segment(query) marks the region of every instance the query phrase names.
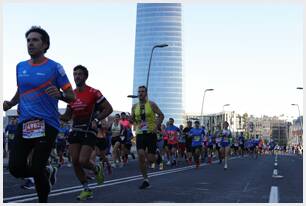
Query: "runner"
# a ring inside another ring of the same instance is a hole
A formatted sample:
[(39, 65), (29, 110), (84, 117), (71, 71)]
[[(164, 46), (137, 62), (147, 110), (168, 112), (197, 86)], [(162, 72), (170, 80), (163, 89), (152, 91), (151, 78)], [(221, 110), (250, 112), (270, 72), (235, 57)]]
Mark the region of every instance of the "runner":
[(10, 152), (12, 148), (16, 132), (17, 128), (17, 122), (18, 120), (14, 117), (12, 117), (10, 122), (11, 123), (7, 125), (5, 129), (5, 134), (6, 134), (8, 138), (7, 137), (8, 141), (8, 152)]
[(239, 146), (239, 153), (242, 158), (244, 155), (245, 150), (244, 146), (245, 142), (245, 139), (243, 135), (243, 132), (240, 132), (240, 134), (238, 138)]
[[(3, 110), (6, 111), (18, 104), (18, 113), (20, 111), (14, 145), (10, 153), (9, 162), (9, 171), (14, 177), (19, 178), (34, 177), (36, 190), (39, 198), (39, 202), (47, 202), (50, 190), (56, 179), (56, 169), (49, 166), (47, 167), (49, 156), (60, 126), (59, 119), (58, 104), (58, 100), (69, 102), (75, 98), (69, 81), (62, 66), (58, 63), (45, 57), (45, 54), (49, 48), (50, 42), (48, 33), (40, 27), (33, 26), (27, 31), (25, 35), (27, 42), (28, 53), (32, 59), (18, 63), (16, 70), (17, 82), (18, 88), (12, 100), (3, 102)], [(36, 129), (32, 130), (33, 126)]]
[(186, 143), (187, 160), (187, 162), (190, 166), (192, 163), (192, 138), (189, 134), (190, 130), (193, 128), (192, 125), (192, 121), (187, 121), (187, 128), (186, 126), (183, 130), (183, 134), (185, 135)]
[(219, 164), (221, 164), (222, 162), (223, 157), (224, 159), (223, 154), (221, 151), (221, 145), (222, 135), (221, 126), (219, 123), (216, 128), (215, 135), (214, 133), (215, 139), (215, 150), (217, 151), (219, 160)]
[(178, 137), (180, 133), (180, 129), (174, 125), (174, 120), (173, 118), (169, 118), (169, 126), (167, 127), (165, 131), (166, 131), (168, 138), (168, 148), (170, 152), (170, 161), (172, 166), (176, 166), (177, 164), (176, 160), (178, 145)]
[(56, 143), (56, 151), (59, 158), (59, 162), (60, 166), (63, 166), (64, 164), (64, 154), (66, 147), (66, 140), (68, 137), (69, 133), (69, 129), (66, 127), (65, 127), (63, 122), (61, 122), (61, 126), (59, 132), (57, 136)]
[(107, 121), (105, 120), (101, 120), (98, 124), (98, 128), (97, 141), (95, 151), (96, 149), (96, 154), (99, 155), (101, 163), (102, 163), (104, 169), (104, 164), (106, 164), (106, 167), (108, 171), (108, 174), (111, 175), (112, 173), (111, 165), (106, 155), (107, 145), (107, 131), (108, 133)]
[(130, 131), (131, 127), (131, 124), (128, 118), (127, 117), (125, 112), (122, 112), (121, 114), (121, 118), (119, 122), (123, 129), (121, 137), (122, 137), (121, 142), (121, 152), (122, 152), (121, 156), (123, 161), (123, 165), (127, 165), (128, 161), (128, 154), (130, 153), (131, 145), (132, 147), (131, 139), (131, 135)]
[(224, 155), (224, 169), (226, 170), (228, 167), (228, 158), (230, 154), (229, 155), (230, 149), (230, 145), (232, 137), (231, 132), (228, 128), (229, 125), (227, 121), (226, 120), (223, 124), (223, 129), (221, 135), (222, 135), (221, 146), (221, 150)]
[(200, 165), (200, 158), (201, 152), (203, 145), (202, 147), (204, 140), (204, 133), (205, 135), (203, 128), (200, 128), (200, 123), (197, 119), (197, 121), (195, 121), (195, 128), (191, 128), (189, 134), (192, 138), (192, 150), (194, 161), (197, 169)]
[(114, 168), (123, 166), (121, 162), (121, 145), (122, 141), (121, 138), (123, 130), (123, 128), (121, 124), (119, 123), (120, 119), (120, 115), (118, 114), (116, 114), (113, 122), (111, 126), (111, 131), (112, 137), (111, 141), (113, 150), (112, 151), (112, 155), (113, 165), (112, 165)]
[[(61, 117), (61, 119), (67, 121), (71, 119), (73, 120), (72, 131), (69, 135), (68, 142), (69, 140), (69, 152), (72, 158), (72, 161), (75, 173), (84, 189), (77, 198), (79, 200), (85, 200), (92, 197), (93, 193), (89, 187), (86, 175), (85, 176), (84, 168), (94, 172), (96, 176), (96, 180), (98, 184), (102, 184), (104, 180), (102, 168), (100, 164), (98, 165), (93, 164), (90, 160), (91, 155), (96, 145), (97, 125), (99, 121), (104, 119), (113, 111), (112, 107), (100, 91), (89, 86), (85, 83), (88, 77), (88, 69), (80, 64), (73, 69), (74, 80), (77, 88), (74, 91), (77, 99), (68, 105), (65, 112)], [(97, 116), (95, 116), (96, 110), (100, 111)]]
[(132, 118), (136, 132), (136, 145), (138, 153), (139, 163), (140, 170), (142, 174), (144, 179), (142, 184), (138, 189), (144, 189), (150, 187), (147, 172), (145, 152), (146, 148), (148, 151), (148, 161), (152, 163), (155, 162), (156, 147), (157, 139), (157, 131), (164, 118), (163, 114), (160, 110), (156, 103), (148, 100), (147, 89), (145, 86), (139, 86), (138, 91), (139, 103), (134, 104), (132, 108)]
[(210, 130), (207, 135), (208, 135), (208, 146), (207, 144), (208, 150), (208, 163), (211, 164), (212, 164), (213, 153), (214, 143), (215, 139), (214, 141), (214, 137), (211, 132)]
[(180, 132), (178, 142), (179, 146), (178, 144), (178, 152), (179, 158), (185, 160), (185, 161), (187, 160), (186, 147), (186, 137), (183, 132), (184, 127), (182, 126), (184, 125), (180, 125), (179, 130), (180, 128)]

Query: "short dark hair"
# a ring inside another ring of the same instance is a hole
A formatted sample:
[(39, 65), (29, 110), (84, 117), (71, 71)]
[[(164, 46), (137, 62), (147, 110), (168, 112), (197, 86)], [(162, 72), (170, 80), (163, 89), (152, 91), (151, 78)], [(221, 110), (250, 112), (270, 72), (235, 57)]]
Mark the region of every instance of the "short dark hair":
[(169, 120), (170, 122), (170, 120), (174, 121), (174, 119), (170, 117)]
[(196, 119), (195, 124), (199, 124), (201, 123), (197, 120)]
[(138, 89), (143, 88), (144, 88), (147, 93), (147, 89), (146, 86), (142, 85), (138, 87)]
[(25, 34), (26, 39), (31, 32), (36, 32), (40, 34), (41, 36), (41, 38), (42, 42), (47, 44), (48, 45), (44, 52), (45, 54), (49, 48), (50, 44), (50, 39), (48, 33), (43, 29), (39, 26), (32, 26)]
[(79, 70), (83, 70), (82, 71), (86, 77), (87, 80), (88, 76), (88, 71), (86, 67), (82, 65), (76, 65), (78, 66), (74, 67), (73, 71)]
[(125, 112), (121, 112), (121, 116), (123, 115), (127, 115), (126, 114)]

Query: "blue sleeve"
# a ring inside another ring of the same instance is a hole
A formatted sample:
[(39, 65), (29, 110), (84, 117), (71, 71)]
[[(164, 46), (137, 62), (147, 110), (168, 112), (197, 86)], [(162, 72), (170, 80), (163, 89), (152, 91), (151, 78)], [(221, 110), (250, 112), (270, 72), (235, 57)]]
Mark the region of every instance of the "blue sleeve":
[(71, 87), (71, 85), (67, 76), (63, 67), (61, 66), (63, 65), (57, 64), (56, 67), (56, 81), (57, 87), (62, 88), (60, 89), (65, 90), (70, 87)]

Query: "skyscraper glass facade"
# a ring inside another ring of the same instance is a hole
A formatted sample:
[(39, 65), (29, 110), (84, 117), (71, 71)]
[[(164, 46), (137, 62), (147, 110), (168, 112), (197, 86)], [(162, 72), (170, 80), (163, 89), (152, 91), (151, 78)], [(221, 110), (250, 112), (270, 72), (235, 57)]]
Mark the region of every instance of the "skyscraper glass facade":
[[(134, 74), (133, 93), (137, 95), (138, 86), (142, 85), (146, 85), (150, 57), (152, 49), (155, 45), (164, 44), (168, 44), (168, 47), (154, 49), (151, 65), (148, 88), (149, 99), (157, 103), (165, 116), (165, 122), (172, 116), (175, 120), (175, 124), (182, 124), (184, 115), (183, 104), (183, 82), (182, 59), (182, 11), (181, 4), (177, 3), (138, 3), (137, 8), (136, 39), (135, 44)], [(136, 99), (132, 102), (135, 103)]]

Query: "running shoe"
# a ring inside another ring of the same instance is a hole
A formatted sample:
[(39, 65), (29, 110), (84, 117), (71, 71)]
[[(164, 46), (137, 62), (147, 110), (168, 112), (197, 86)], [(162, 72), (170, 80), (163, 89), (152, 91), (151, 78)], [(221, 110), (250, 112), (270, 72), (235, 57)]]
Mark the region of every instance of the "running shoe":
[(164, 168), (163, 167), (163, 163), (160, 163), (159, 166), (159, 170), (163, 170)]
[(196, 162), (196, 169), (198, 169), (200, 165), (200, 161), (198, 159)]
[(139, 188), (139, 189), (143, 189), (150, 188), (150, 185), (148, 181), (144, 180), (140, 187)]
[(108, 175), (111, 175), (112, 173), (112, 169), (111, 164), (107, 163), (107, 166), (106, 166), (108, 173)]
[(210, 156), (208, 159), (208, 163), (211, 164), (212, 164), (212, 158)]
[(93, 193), (90, 189), (86, 189), (82, 191), (81, 191), (80, 195), (77, 197), (78, 198), (76, 199), (81, 201), (93, 198)]
[(26, 179), (26, 181), (24, 185), (21, 185), (21, 188), (24, 189), (34, 189), (35, 188), (34, 181), (33, 183), (31, 179)]
[(103, 169), (101, 165), (102, 164), (100, 164), (96, 166), (96, 180), (98, 185), (99, 185), (103, 184), (104, 180), (104, 174)]

